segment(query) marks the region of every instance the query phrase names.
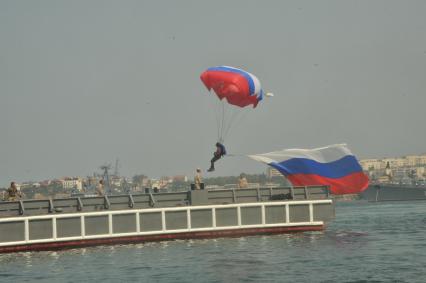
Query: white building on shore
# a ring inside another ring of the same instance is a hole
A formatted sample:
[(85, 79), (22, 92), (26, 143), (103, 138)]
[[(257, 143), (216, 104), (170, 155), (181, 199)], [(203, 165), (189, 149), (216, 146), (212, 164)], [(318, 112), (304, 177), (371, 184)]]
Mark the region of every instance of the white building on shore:
[(75, 178), (63, 178), (65, 179), (61, 180), (62, 186), (64, 189), (77, 189), (78, 191), (82, 191), (82, 179), (77, 177), (73, 177)]

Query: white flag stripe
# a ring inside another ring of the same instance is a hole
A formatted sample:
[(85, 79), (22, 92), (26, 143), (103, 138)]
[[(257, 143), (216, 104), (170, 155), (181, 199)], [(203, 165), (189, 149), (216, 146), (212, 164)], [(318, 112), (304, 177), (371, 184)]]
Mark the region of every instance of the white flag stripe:
[(255, 76), (253, 74), (249, 73), (249, 74), (253, 81), (254, 87), (254, 95), (260, 93), (261, 87), (259, 79)]
[(324, 147), (312, 149), (286, 149), (279, 151), (272, 152), (261, 154), (249, 155), (249, 157), (257, 161), (263, 162), (268, 164), (272, 162), (283, 162), (290, 159), (297, 158), (302, 158), (311, 159), (321, 163), (327, 163), (335, 161), (349, 155), (353, 155), (349, 149), (348, 149), (346, 144), (336, 144)]

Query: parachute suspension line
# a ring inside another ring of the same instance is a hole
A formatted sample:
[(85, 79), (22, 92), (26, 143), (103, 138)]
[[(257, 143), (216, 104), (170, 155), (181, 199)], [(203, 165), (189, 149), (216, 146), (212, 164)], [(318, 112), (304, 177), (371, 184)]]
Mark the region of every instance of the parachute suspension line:
[(223, 114), (222, 112), (221, 114), (221, 107), (223, 103), (221, 100), (217, 99), (216, 95), (212, 94), (212, 92), (210, 98), (209, 96), (210, 107), (214, 113), (216, 121), (217, 140), (218, 139), (220, 139), (221, 135), (221, 121)]
[(217, 107), (213, 107), (215, 112), (216, 121), (217, 135), (218, 140), (220, 136), (220, 114), (219, 103), (221, 102), (217, 102), (215, 101), (214, 106), (218, 106)]
[(224, 156), (227, 157), (247, 157), (247, 154), (241, 154), (235, 153), (237, 154), (230, 153), (228, 153)]
[(234, 108), (234, 109), (231, 120), (229, 121), (227, 129), (226, 129), (224, 134), (224, 138), (226, 138), (228, 134), (234, 125), (237, 124), (246, 116), (247, 112), (247, 108), (245, 108), (241, 110), (240, 109)]
[(223, 138), (225, 139), (227, 136), (229, 132), (229, 131), (234, 123), (240, 115), (242, 111), (234, 107), (233, 108), (232, 106), (231, 117), (227, 123), (226, 127), (223, 133)]
[(241, 109), (228, 104), (226, 99), (216, 99), (216, 98), (211, 101), (211, 106), (212, 106), (216, 121), (217, 141), (223, 143), (229, 131), (231, 125), (236, 119), (241, 111)]
[(221, 103), (222, 109), (222, 117), (220, 130), (220, 134), (217, 141), (222, 143), (224, 138), (223, 135), (223, 133), (225, 125), (226, 119), (226, 114), (225, 103), (222, 99)]

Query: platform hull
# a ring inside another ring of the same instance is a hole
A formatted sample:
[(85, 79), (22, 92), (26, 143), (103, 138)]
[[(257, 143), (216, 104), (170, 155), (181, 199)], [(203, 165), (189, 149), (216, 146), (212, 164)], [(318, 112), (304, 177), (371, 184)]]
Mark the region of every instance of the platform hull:
[(314, 226), (284, 227), (260, 228), (239, 229), (231, 230), (212, 231), (200, 232), (192, 232), (141, 236), (135, 236), (99, 239), (70, 241), (46, 243), (0, 247), (0, 253), (8, 253), (30, 251), (39, 251), (56, 250), (78, 248), (101, 245), (132, 244), (150, 242), (195, 239), (204, 239), (247, 236), (260, 235), (269, 235), (313, 231), (320, 231), (324, 229), (324, 225), (316, 225)]

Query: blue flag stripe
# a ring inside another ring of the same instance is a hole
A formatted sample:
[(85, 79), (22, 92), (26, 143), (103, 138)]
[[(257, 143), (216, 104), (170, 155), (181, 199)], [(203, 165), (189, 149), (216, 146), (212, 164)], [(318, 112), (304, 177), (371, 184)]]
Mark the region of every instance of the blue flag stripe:
[(311, 159), (299, 158), (293, 158), (279, 163), (275, 162), (268, 164), (280, 171), (283, 175), (306, 174), (313, 174), (325, 177), (332, 178), (340, 178), (351, 174), (357, 172), (362, 172), (362, 169), (355, 157), (352, 155), (348, 155), (333, 162), (327, 163), (321, 163)]
[(220, 67), (212, 67), (207, 69), (210, 71), (221, 71), (235, 73), (239, 74), (245, 77), (249, 85), (249, 89), (250, 95), (253, 95), (255, 90), (254, 82), (253, 81), (251, 77), (248, 73), (244, 71), (239, 69), (231, 68), (223, 66), (218, 66)]

